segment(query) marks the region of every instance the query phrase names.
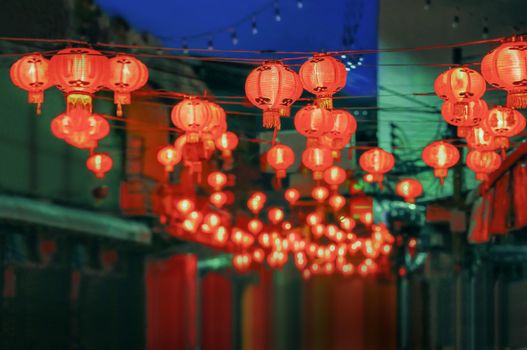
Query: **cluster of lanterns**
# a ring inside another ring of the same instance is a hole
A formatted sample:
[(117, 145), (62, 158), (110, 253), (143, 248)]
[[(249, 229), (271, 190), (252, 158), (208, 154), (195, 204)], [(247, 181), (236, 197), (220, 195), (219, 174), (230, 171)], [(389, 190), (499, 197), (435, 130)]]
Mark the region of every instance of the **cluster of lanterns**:
[(51, 125), (52, 133), (58, 138), (77, 148), (90, 150), (90, 156), (86, 163), (88, 169), (94, 172), (97, 177), (103, 177), (105, 173), (111, 169), (112, 161), (108, 154), (94, 152), (98, 142), (109, 134), (110, 128), (109, 123), (101, 116), (92, 112), (92, 96), (98, 91), (104, 88), (114, 91), (114, 101), (117, 106), (117, 115), (122, 116), (122, 105), (131, 104), (131, 93), (145, 85), (148, 79), (148, 69), (143, 63), (134, 57), (126, 54), (118, 54), (110, 59), (98, 51), (87, 48), (68, 48), (59, 51), (48, 60), (38, 53), (26, 55), (19, 59), (11, 66), (10, 73), (11, 79), (14, 85), (28, 92), (28, 102), (37, 105), (37, 115), (41, 110), (41, 105), (44, 101), (44, 91), (54, 85), (66, 95), (66, 111), (52, 120)]

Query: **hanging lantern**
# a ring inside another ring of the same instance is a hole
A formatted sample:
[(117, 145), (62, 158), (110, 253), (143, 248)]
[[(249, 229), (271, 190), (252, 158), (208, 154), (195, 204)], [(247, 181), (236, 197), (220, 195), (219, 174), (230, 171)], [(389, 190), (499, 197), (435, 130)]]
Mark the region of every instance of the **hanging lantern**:
[(259, 219), (255, 218), (249, 221), (247, 225), (248, 231), (255, 235), (256, 235), (261, 232), (262, 228), (263, 228), (263, 224)]
[(273, 128), (280, 129), (281, 125), (280, 120), (280, 116), (289, 116), (290, 111), (290, 107), (301, 95), (303, 90), (299, 75), (291, 69), (280, 62), (272, 61), (268, 61), (251, 71), (246, 80), (245, 87), (246, 96), (253, 105), (263, 110), (263, 124), (264, 128)]
[(78, 114), (80, 113), (71, 114), (68, 112), (61, 114), (52, 120), (51, 125), (51, 130), (55, 137), (62, 139), (69, 144), (80, 149), (94, 149), (97, 145), (98, 141), (107, 136), (110, 131), (109, 123), (101, 116), (94, 114), (88, 114), (86, 110), (85, 113)]
[(287, 169), (294, 163), (295, 158), (293, 150), (289, 147), (285, 145), (281, 144), (277, 144), (270, 148), (266, 155), (267, 163), (274, 169), (276, 173), (276, 177), (279, 179), (286, 177), (286, 173)]
[(329, 195), (329, 192), (327, 188), (323, 186), (315, 186), (317, 187), (313, 187), (311, 194), (313, 199), (317, 200), (316, 201), (321, 203), (327, 199)]
[(214, 228), (215, 228), (221, 224), (221, 220), (220, 216), (214, 213), (208, 213), (204, 218), (203, 222), (209, 226), (207, 227)]
[(117, 116), (122, 116), (122, 105), (127, 105), (131, 103), (131, 92), (142, 88), (148, 80), (148, 68), (141, 61), (134, 57), (126, 54), (119, 54), (108, 61), (106, 80), (106, 86), (110, 89), (114, 91), (114, 102), (117, 106)]
[(177, 151), (175, 147), (171, 145), (167, 145), (158, 151), (157, 158), (158, 162), (162, 164), (165, 168), (165, 172), (173, 172), (174, 166), (178, 164), (181, 160), (181, 153)]
[(252, 260), (251, 255), (250, 255), (246, 253), (240, 253), (238, 254), (234, 254), (232, 260), (232, 264), (235, 269), (239, 272), (247, 272), (250, 267), (251, 262)]
[(332, 109), (333, 105), (332, 96), (343, 88), (346, 84), (347, 71), (344, 64), (333, 57), (326, 54), (317, 54), (302, 65), (300, 69), (300, 77), (303, 87), (308, 91), (317, 96), (316, 102), (321, 108)]
[(302, 155), (302, 163), (309, 169), (313, 172), (313, 177), (316, 181), (322, 179), (324, 169), (325, 170), (331, 166), (333, 160), (332, 157), (331, 152), (328, 148), (324, 147), (309, 147), (305, 149)]
[(464, 113), (460, 114), (455, 112), (456, 106), (454, 102), (449, 101), (445, 101), (441, 109), (441, 115), (447, 123), (461, 128), (457, 135), (460, 137), (464, 137), (463, 132), (464, 128), (478, 126), (488, 113), (488, 107), (486, 103), (483, 99), (480, 99), (467, 102)]
[(329, 110), (312, 105), (307, 105), (299, 110), (295, 116), (294, 121), (295, 129), (302, 135), (308, 138), (308, 145), (312, 145), (320, 137), (331, 130), (331, 114)]
[(328, 202), (330, 206), (334, 211), (338, 211), (343, 208), (346, 203), (346, 202), (345, 198), (341, 195), (337, 194), (333, 194), (329, 199)]
[(342, 110), (335, 109), (331, 111), (331, 127), (327, 133), (327, 135), (332, 139), (334, 143), (343, 142), (343, 140), (347, 141), (356, 131), (357, 127), (357, 123), (355, 119), (349, 112)]
[(281, 222), (284, 218), (284, 213), (282, 209), (274, 207), (275, 208), (270, 208), (268, 212), (268, 218), (270, 222), (276, 225)]
[(403, 197), (406, 202), (410, 203), (414, 203), (416, 198), (422, 195), (423, 191), (423, 188), (420, 182), (415, 179), (407, 178), (399, 181), (396, 186), (396, 192), (399, 196)]
[(497, 143), (496, 138), (492, 133), (482, 126), (477, 126), (479, 127), (474, 127), (469, 130), (466, 136), (466, 140), (467, 144), (470, 149), (474, 149), (482, 151), (491, 151), (495, 150), (499, 148), (498, 141)]
[(289, 188), (285, 191), (284, 196), (286, 200), (287, 200), (290, 205), (295, 205), (295, 204), (298, 200), (300, 197), (300, 192), (295, 188)]
[(237, 135), (232, 132), (227, 131), (227, 132), (222, 133), (216, 140), (216, 148), (222, 152), (222, 157), (225, 158), (231, 158), (232, 156), (232, 150), (236, 149), (236, 148), (238, 144), (238, 139)]
[(434, 89), (438, 97), (446, 101), (454, 103), (454, 108), (453, 113), (458, 117), (464, 117), (467, 113), (468, 102), (480, 99), (484, 95), (486, 88), (486, 84), (485, 79), (476, 71), (465, 67), (451, 68), (447, 71), (440, 74), (437, 78), (434, 84)]
[(325, 170), (323, 176), (324, 180), (333, 190), (337, 190), (340, 185), (346, 180), (346, 172), (343, 168), (334, 165), (330, 167)]
[(313, 213), (309, 213), (306, 217), (306, 223), (311, 226), (313, 226), (318, 225), (322, 223), (323, 219), (322, 215), (318, 212), (311, 212)]
[(187, 143), (194, 143), (198, 142), (200, 133), (207, 125), (211, 114), (209, 104), (208, 102), (197, 98), (185, 98), (173, 107), (171, 114), (171, 118), (174, 125), (178, 128), (186, 132), (187, 136)]
[(209, 200), (214, 206), (218, 208), (222, 208), (228, 200), (227, 195), (225, 192), (221, 191), (216, 191), (209, 195)]
[(444, 184), (444, 179), (448, 174), (448, 169), (456, 164), (460, 158), (459, 152), (455, 146), (443, 141), (435, 141), (423, 148), (422, 156), (423, 160), (426, 164), (434, 169), (434, 176), (439, 177), (442, 185)]
[(497, 170), (501, 165), (501, 160), (500, 156), (496, 153), (492, 151), (482, 151), (472, 150), (467, 154), (466, 163), (469, 168), (476, 173), (476, 179), (480, 181), (486, 181), (489, 174)]
[(508, 39), (495, 49), (489, 52), (483, 59), (481, 63), (481, 71), (484, 77), (490, 85), (508, 92), (507, 99), (507, 107), (523, 109), (527, 107), (527, 66), (524, 64), (527, 60), (527, 41), (525, 36), (515, 36)]
[(380, 148), (373, 148), (361, 154), (359, 161), (361, 168), (368, 173), (372, 175), (372, 181), (382, 184), (383, 178), (385, 173), (390, 171), (393, 167), (395, 163), (395, 159), (391, 153), (387, 152)]
[(208, 184), (216, 191), (221, 191), (223, 187), (227, 184), (227, 176), (223, 173), (219, 171), (216, 171), (212, 172), (208, 175), (207, 180)]
[(95, 174), (97, 178), (103, 178), (108, 171), (112, 168), (113, 162), (111, 158), (108, 154), (104, 153), (94, 153), (87, 159), (86, 164), (87, 168)]
[(512, 137), (523, 131), (525, 129), (526, 123), (525, 117), (518, 111), (511, 108), (498, 106), (490, 110), (484, 122), (484, 127), (496, 136), (503, 137)]
[(227, 131), (227, 127), (226, 114), (223, 108), (215, 103), (208, 101), (210, 112), (210, 117), (208, 122), (204, 129), (202, 130), (201, 137), (204, 143), (204, 146), (207, 151), (213, 152), (215, 148), (215, 141), (219, 136)]
[(175, 201), (175, 207), (176, 209), (180, 214), (185, 216), (191, 212), (194, 211), (195, 207), (195, 203), (193, 200), (186, 198), (180, 198)]
[(353, 230), (355, 228), (356, 224), (355, 220), (349, 217), (344, 216), (339, 219), (341, 228), (344, 230), (348, 231), (348, 232)]
[(19, 59), (11, 66), (10, 71), (11, 80), (14, 85), (28, 92), (28, 103), (37, 104), (37, 114), (41, 114), (41, 105), (44, 101), (44, 91), (52, 85), (48, 72), (49, 61), (39, 54), (30, 54)]
[(254, 192), (249, 198), (247, 202), (247, 206), (249, 210), (255, 214), (258, 214), (263, 208), (267, 199), (265, 194), (261, 192)]

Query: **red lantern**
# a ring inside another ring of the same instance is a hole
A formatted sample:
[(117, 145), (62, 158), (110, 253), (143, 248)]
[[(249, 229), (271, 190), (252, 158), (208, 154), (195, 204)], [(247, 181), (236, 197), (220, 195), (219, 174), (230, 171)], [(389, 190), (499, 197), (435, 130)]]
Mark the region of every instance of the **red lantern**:
[(279, 179), (286, 177), (286, 173), (287, 169), (294, 163), (295, 158), (293, 150), (289, 147), (285, 145), (281, 144), (276, 144), (267, 152), (266, 157), (268, 164), (274, 169), (276, 173), (276, 177)]
[(466, 115), (468, 102), (480, 99), (483, 95), (485, 93), (486, 87), (485, 79), (476, 71), (465, 67), (459, 67), (457, 68), (452, 68), (438, 76), (434, 84), (434, 89), (436, 93), (441, 99), (454, 103), (454, 114), (461, 117)]
[(282, 209), (274, 207), (275, 208), (270, 208), (268, 212), (268, 218), (270, 222), (276, 225), (277, 224), (281, 222), (284, 218), (284, 213)]
[(99, 140), (107, 136), (110, 131), (109, 123), (101, 116), (95, 114), (91, 115), (85, 111), (82, 113), (78, 113), (70, 114), (69, 112), (61, 114), (52, 120), (51, 125), (51, 129), (54, 136), (67, 142), (75, 147), (82, 149), (92, 149), (96, 147)]
[(387, 152), (380, 148), (374, 148), (367, 151), (362, 154), (359, 160), (360, 165), (363, 170), (372, 175), (372, 181), (382, 183), (384, 174), (392, 169), (395, 163), (395, 159), (391, 153)]
[(280, 129), (281, 125), (280, 120), (280, 116), (289, 116), (289, 112), (290, 106), (302, 95), (302, 85), (298, 74), (288, 67), (279, 62), (271, 61), (273, 62), (265, 62), (260, 66), (251, 71), (246, 80), (245, 87), (246, 96), (253, 105), (263, 110), (263, 126), (266, 128), (275, 128)]
[(336, 190), (346, 179), (346, 172), (343, 168), (334, 165), (330, 167), (324, 171), (324, 180), (332, 189)]
[(294, 123), (296, 130), (302, 135), (306, 137), (310, 140), (315, 140), (331, 130), (331, 114), (329, 110), (312, 105), (307, 105), (299, 110), (295, 116)]
[(399, 196), (403, 197), (406, 202), (411, 203), (415, 203), (415, 198), (421, 196), (423, 192), (423, 188), (420, 182), (415, 179), (407, 178), (399, 181), (396, 186), (396, 192)]
[(331, 127), (326, 135), (337, 142), (343, 140), (348, 140), (350, 136), (356, 132), (357, 127), (357, 123), (355, 119), (349, 112), (342, 110), (335, 109), (331, 111)]
[(347, 71), (342, 63), (333, 57), (325, 54), (317, 54), (302, 65), (300, 69), (300, 77), (304, 88), (308, 91), (317, 96), (317, 104), (322, 108), (333, 109), (332, 95), (341, 90), (346, 84)]
[(254, 192), (249, 198), (247, 202), (247, 206), (249, 210), (255, 214), (258, 214), (264, 206), (267, 198), (265, 194), (261, 192)]
[(132, 56), (124, 54), (119, 54), (108, 61), (108, 71), (106, 75), (106, 86), (110, 89), (114, 91), (114, 102), (117, 106), (117, 115), (122, 116), (122, 104), (126, 105), (131, 103), (131, 92), (142, 88), (148, 80), (148, 68), (139, 60)]
[(210, 116), (209, 121), (201, 133), (201, 137), (204, 143), (205, 150), (212, 152), (215, 148), (215, 140), (220, 137), (220, 135), (227, 131), (227, 127), (226, 114), (222, 107), (212, 102), (208, 101), (209, 106), (210, 110)]
[(313, 178), (316, 180), (321, 180), (324, 170), (331, 166), (333, 160), (332, 157), (331, 152), (328, 148), (324, 147), (309, 147), (302, 153), (302, 163), (308, 168), (313, 171)]
[(323, 219), (322, 215), (318, 212), (311, 212), (313, 213), (309, 213), (306, 217), (306, 223), (311, 226), (318, 225), (322, 223)]
[(468, 167), (476, 173), (476, 179), (480, 181), (486, 181), (489, 174), (495, 171), (499, 168), (501, 164), (501, 160), (500, 156), (496, 153), (491, 151), (480, 151), (474, 150), (467, 153), (466, 163)]
[(255, 218), (253, 219), (252, 219), (248, 222), (247, 227), (249, 231), (250, 232), (255, 235), (261, 232), (262, 228), (263, 228), (263, 224), (259, 219)]
[(507, 106), (513, 108), (518, 108), (522, 109), (527, 107), (527, 67), (525, 63), (527, 60), (527, 41), (525, 36), (516, 36), (509, 39), (498, 47), (487, 54), (483, 59), (481, 63), (481, 70), (484, 77), (488, 83), (497, 88), (508, 91), (507, 102)]
[(428, 145), (423, 149), (422, 156), (424, 162), (429, 166), (434, 168), (434, 175), (440, 178), (441, 184), (445, 183), (444, 182), (444, 178), (448, 175), (448, 169), (456, 164), (459, 160), (460, 156), (459, 152), (456, 147), (446, 142), (442, 141), (435, 141)]
[(345, 198), (343, 196), (336, 194), (335, 194), (330, 197), (328, 202), (331, 208), (335, 211), (337, 211), (343, 208), (346, 202)]
[(219, 171), (216, 171), (212, 172), (208, 175), (207, 180), (208, 184), (216, 191), (221, 191), (223, 187), (227, 184), (227, 176), (223, 173)]
[(204, 219), (204, 223), (208, 225), (211, 228), (216, 228), (221, 223), (221, 219), (220, 216), (214, 213), (210, 213), (206, 215)]
[(329, 194), (329, 192), (327, 188), (323, 186), (317, 186), (313, 188), (311, 194), (313, 198), (314, 199), (318, 202), (322, 202), (328, 198)]
[(178, 128), (186, 132), (187, 136), (187, 142), (194, 143), (199, 140), (199, 133), (207, 126), (211, 113), (208, 102), (197, 98), (186, 98), (174, 106), (171, 113), (171, 118), (174, 125)]
[(228, 131), (223, 133), (216, 139), (216, 147), (222, 152), (222, 156), (225, 158), (230, 158), (232, 154), (232, 150), (236, 149), (236, 148), (238, 144), (238, 139), (237, 135), (231, 132)]
[(209, 196), (209, 200), (215, 207), (219, 208), (222, 208), (225, 204), (226, 203), (228, 198), (226, 193), (222, 191), (216, 191), (218, 192), (214, 192)]
[(232, 260), (233, 267), (239, 272), (247, 272), (250, 267), (252, 259), (251, 255), (246, 253), (242, 253), (238, 254), (234, 254)]
[(463, 113), (456, 113), (456, 106), (454, 102), (449, 101), (445, 101), (441, 109), (441, 114), (447, 123), (455, 126), (462, 127), (469, 127), (478, 126), (488, 113), (488, 108), (486, 102), (481, 99), (470, 101), (465, 105), (465, 109)]
[(87, 168), (95, 174), (97, 178), (103, 178), (108, 171), (112, 168), (113, 162), (109, 155), (105, 153), (94, 153), (87, 159), (86, 164)]
[(355, 228), (356, 224), (355, 220), (349, 217), (348, 217), (345, 216), (340, 218), (340, 225), (342, 229), (348, 231), (348, 232), (353, 230)]
[(171, 145), (167, 145), (158, 151), (157, 156), (158, 162), (162, 164), (165, 168), (165, 172), (173, 172), (174, 166), (178, 164), (181, 160), (181, 154), (175, 147)]
[(482, 126), (477, 126), (479, 127), (474, 127), (469, 130), (466, 136), (466, 141), (469, 148), (478, 150), (483, 151), (492, 151), (498, 149), (499, 145), (494, 135), (490, 133), (487, 129)]
[(524, 130), (526, 125), (526, 121), (523, 115), (515, 109), (499, 106), (490, 110), (484, 122), (484, 127), (496, 136), (511, 137), (516, 135)]
[(332, 158), (339, 161), (342, 149), (344, 149), (350, 141), (352, 135), (348, 135), (347, 137), (343, 138), (333, 138), (326, 134), (319, 139), (318, 145), (329, 148), (331, 150)]
[(28, 91), (28, 103), (37, 104), (37, 114), (41, 114), (41, 105), (44, 101), (44, 91), (52, 85), (52, 82), (49, 77), (48, 73), (49, 61), (39, 54), (30, 54), (19, 59), (10, 67), (10, 74), (13, 84), (22, 89)]
[(300, 192), (295, 188), (289, 188), (285, 191), (284, 195), (285, 199), (289, 202), (290, 205), (295, 205), (295, 204), (298, 200), (300, 197)]

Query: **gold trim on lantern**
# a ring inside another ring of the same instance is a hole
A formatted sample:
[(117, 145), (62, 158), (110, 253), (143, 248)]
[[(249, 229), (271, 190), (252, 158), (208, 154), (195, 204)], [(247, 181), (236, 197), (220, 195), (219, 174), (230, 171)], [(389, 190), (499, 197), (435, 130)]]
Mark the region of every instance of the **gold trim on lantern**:
[(519, 91), (512, 91), (508, 93), (507, 98), (507, 107), (513, 108), (516, 109), (523, 109), (527, 108), (527, 90), (523, 90)]

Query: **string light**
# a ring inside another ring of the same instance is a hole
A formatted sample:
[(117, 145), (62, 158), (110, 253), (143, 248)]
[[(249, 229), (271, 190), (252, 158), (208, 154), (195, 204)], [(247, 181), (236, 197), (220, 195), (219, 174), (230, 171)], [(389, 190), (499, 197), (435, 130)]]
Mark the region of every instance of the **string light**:
[(231, 33), (231, 37), (232, 43), (233, 45), (237, 45), (238, 43), (238, 38), (235, 30), (233, 29)]
[(298, 0), (297, 3), (297, 7), (298, 9), (302, 9), (304, 5), (302, 0)]
[(451, 25), (453, 29), (457, 29), (459, 25), (460, 21), (460, 18), (458, 14), (459, 13), (459, 9), (460, 8), (456, 7), (456, 13), (451, 24)]
[(213, 37), (209, 38), (208, 43), (208, 50), (213, 50), (214, 48), (213, 43), (213, 39), (211, 38)]
[(256, 35), (258, 32), (258, 30), (256, 21), (256, 17), (252, 17), (251, 31), (253, 35)]
[(430, 9), (431, 5), (431, 0), (425, 0), (424, 9), (426, 11), (428, 11)]
[(282, 21), (281, 20), (281, 14), (278, 1), (275, 1), (275, 10), (274, 8), (275, 20), (278, 22)]
[(183, 39), (182, 42), (183, 52), (184, 54), (188, 54), (189, 53), (187, 40), (185, 39)]
[(489, 36), (488, 19), (486, 16), (484, 19), (484, 25), (482, 31), (482, 37), (483, 39), (487, 39)]

